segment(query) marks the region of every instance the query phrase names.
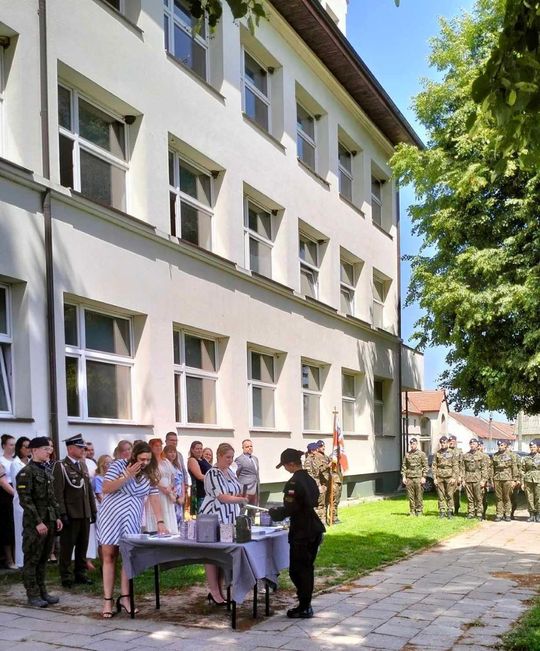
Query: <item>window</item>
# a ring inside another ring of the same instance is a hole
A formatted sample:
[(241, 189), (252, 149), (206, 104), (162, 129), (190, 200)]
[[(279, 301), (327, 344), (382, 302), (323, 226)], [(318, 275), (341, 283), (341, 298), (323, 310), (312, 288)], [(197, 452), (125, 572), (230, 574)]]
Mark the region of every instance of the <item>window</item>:
[(382, 436), (384, 433), (384, 385), (383, 381), (375, 380), (374, 383), (374, 432), (376, 436)]
[(183, 331), (173, 331), (175, 403), (176, 422), (187, 424), (217, 424), (216, 414), (217, 360), (217, 340), (189, 332)]
[(385, 281), (375, 276), (373, 278), (373, 325), (380, 328), (384, 328), (384, 304), (386, 297), (387, 290)]
[(355, 427), (356, 394), (356, 380), (355, 375), (343, 372), (342, 375), (342, 416), (343, 430), (346, 432), (355, 432)]
[(11, 320), (10, 297), (9, 287), (0, 284), (0, 415), (13, 415), (12, 392), (12, 341)]
[(372, 222), (382, 227), (382, 190), (383, 182), (379, 179), (373, 175), (371, 177), (371, 188), (372, 210)]
[(301, 365), (303, 400), (303, 427), (304, 431), (320, 431), (320, 426), (321, 379), (321, 371), (320, 367), (304, 363)]
[(340, 291), (341, 295), (340, 302), (340, 309), (344, 314), (353, 315), (354, 313), (354, 302), (356, 281), (355, 276), (355, 269), (353, 264), (343, 259), (340, 260)]
[(72, 188), (92, 200), (122, 210), (126, 210), (127, 136), (127, 127), (120, 119), (111, 115), (85, 99), (76, 91), (58, 85), (59, 156), (60, 160), (60, 181), (63, 186)]
[(67, 409), (68, 416), (72, 418), (112, 419), (127, 420), (132, 419), (131, 384), (131, 373), (133, 366), (132, 324), (130, 318), (99, 312), (89, 307), (64, 304), (65, 358)]
[(273, 217), (271, 213), (260, 206), (250, 199), (245, 196), (244, 205), (244, 224), (246, 243), (246, 264), (250, 270), (268, 277), (272, 277), (272, 266), (273, 230)]
[(251, 406), (251, 426), (258, 428), (275, 428), (275, 412), (274, 405), (275, 401), (276, 379), (276, 360), (275, 355), (249, 350), (248, 353), (248, 385), (250, 394)]
[(306, 110), (301, 104), (297, 103), (297, 156), (303, 163), (314, 171), (316, 166), (315, 161), (316, 144), (315, 127), (315, 117)]
[(204, 80), (208, 80), (208, 49), (207, 26), (203, 19), (199, 25), (198, 20), (192, 16), (189, 3), (185, 0), (164, 0), (165, 9), (164, 14), (164, 27), (165, 49)]
[(269, 132), (270, 118), (270, 86), (268, 82), (268, 70), (254, 59), (248, 52), (244, 50), (244, 111), (248, 117), (254, 121), (265, 130)]
[(213, 186), (211, 174), (207, 171), (181, 158), (175, 152), (169, 151), (170, 224), (171, 234), (208, 250), (211, 250), (211, 238), (213, 194)]
[(353, 187), (352, 160), (353, 156), (352, 152), (347, 149), (341, 142), (338, 142), (338, 161), (339, 183), (339, 192), (341, 196), (352, 203), (353, 197), (352, 191)]
[(300, 288), (301, 293), (307, 296), (314, 298), (318, 297), (319, 258), (319, 244), (301, 233), (299, 234), (299, 248), (300, 270), (301, 279)]
[(125, 8), (124, 5), (125, 0), (104, 0), (105, 2), (118, 11), (122, 13), (123, 13)]

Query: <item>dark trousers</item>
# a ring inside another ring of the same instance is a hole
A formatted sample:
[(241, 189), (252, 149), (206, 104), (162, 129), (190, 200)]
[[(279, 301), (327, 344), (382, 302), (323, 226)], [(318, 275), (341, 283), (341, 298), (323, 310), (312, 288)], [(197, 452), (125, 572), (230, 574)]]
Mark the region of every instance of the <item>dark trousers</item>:
[(60, 544), (59, 567), (60, 576), (62, 581), (71, 581), (73, 578), (71, 570), (71, 560), (73, 553), (73, 549), (75, 549), (75, 560), (74, 567), (75, 579), (86, 576), (86, 557), (89, 539), (90, 523), (89, 519), (85, 518), (72, 518), (64, 526), (60, 534)]
[(47, 534), (43, 536), (38, 534), (34, 526), (28, 526), (25, 524), (23, 530), (23, 543), (24, 563), (22, 573), (23, 582), (28, 598), (34, 598), (46, 593), (45, 578), (47, 562), (54, 543), (56, 522), (47, 523), (48, 530)]
[(300, 608), (304, 609), (310, 606), (314, 587), (314, 567), (315, 561), (319, 547), (322, 541), (322, 534), (318, 534), (315, 538), (311, 539), (294, 540), (290, 540), (290, 558), (289, 573), (291, 580), (296, 588)]

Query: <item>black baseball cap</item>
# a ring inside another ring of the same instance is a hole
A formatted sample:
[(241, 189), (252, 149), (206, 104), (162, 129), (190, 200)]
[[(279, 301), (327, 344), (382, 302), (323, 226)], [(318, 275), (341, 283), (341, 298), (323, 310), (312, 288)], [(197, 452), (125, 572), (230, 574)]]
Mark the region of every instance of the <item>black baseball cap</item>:
[(278, 469), (287, 463), (300, 463), (302, 457), (304, 453), (298, 450), (290, 448), (286, 448), (281, 454), (280, 459), (280, 463), (275, 467)]
[(52, 446), (49, 438), (47, 437), (42, 436), (40, 437), (36, 437), (30, 440), (29, 445), (29, 449), (33, 449)]

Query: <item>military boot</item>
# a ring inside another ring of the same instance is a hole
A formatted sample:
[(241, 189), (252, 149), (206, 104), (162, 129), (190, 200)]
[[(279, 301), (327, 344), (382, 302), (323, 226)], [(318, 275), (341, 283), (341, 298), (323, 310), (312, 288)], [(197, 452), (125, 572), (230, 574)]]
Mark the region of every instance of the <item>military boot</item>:
[(531, 513), (528, 519), (527, 518), (527, 522), (534, 522), (536, 521), (536, 517), (534, 513)]
[(446, 516), (445, 512), (441, 511), (440, 511), (439, 515), (439, 519), (444, 519)]
[(451, 511), (449, 511), (447, 515), (448, 519), (453, 519), (454, 515), (455, 514)]
[(536, 516), (536, 522), (540, 522), (540, 513), (537, 513)]
[(58, 603), (59, 603), (59, 598), (55, 596), (48, 594), (46, 590), (41, 592), (41, 599), (45, 601), (50, 605), (54, 605)]
[(44, 608), (48, 606), (48, 602), (43, 599), (40, 597), (35, 596), (33, 597), (28, 597), (28, 601), (27, 602), (29, 606), (33, 607)]

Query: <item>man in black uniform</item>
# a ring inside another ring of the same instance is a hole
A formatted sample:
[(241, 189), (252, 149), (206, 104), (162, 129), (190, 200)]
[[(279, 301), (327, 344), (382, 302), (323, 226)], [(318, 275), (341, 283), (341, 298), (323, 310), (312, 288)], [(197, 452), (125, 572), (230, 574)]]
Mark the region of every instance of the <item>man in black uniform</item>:
[(52, 477), (46, 466), (52, 451), (50, 440), (46, 437), (36, 437), (28, 443), (32, 454), (32, 460), (17, 474), (16, 481), (20, 503), (23, 510), (23, 541), (24, 563), (22, 576), (27, 595), (29, 605), (42, 608), (60, 601), (57, 597), (48, 594), (45, 584), (45, 578), (47, 562), (53, 546), (55, 533), (62, 530), (62, 523), (52, 484)]
[(67, 588), (73, 587), (73, 576), (71, 572), (71, 560), (74, 548), (75, 554), (74, 583), (79, 584), (91, 584), (92, 582), (86, 575), (87, 568), (86, 559), (91, 522), (95, 522), (96, 516), (96, 507), (94, 493), (92, 489), (88, 472), (84, 459), (85, 444), (82, 435), (78, 434), (65, 440), (68, 454), (65, 458), (55, 464), (53, 469), (54, 483), (54, 488), (64, 526), (60, 539), (60, 548), (59, 569), (62, 585)]
[(304, 452), (288, 448), (281, 453), (280, 462), (275, 468), (283, 467), (293, 475), (285, 485), (283, 506), (271, 508), (269, 512), (273, 520), (278, 521), (290, 516), (289, 542), (290, 546), (290, 553), (289, 572), (291, 580), (296, 587), (299, 605), (287, 611), (287, 617), (292, 618), (310, 618), (314, 616), (311, 602), (314, 585), (314, 564), (325, 528), (314, 509), (318, 505), (319, 491), (316, 483), (302, 467), (301, 458)]

